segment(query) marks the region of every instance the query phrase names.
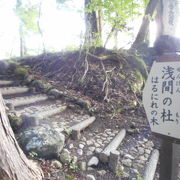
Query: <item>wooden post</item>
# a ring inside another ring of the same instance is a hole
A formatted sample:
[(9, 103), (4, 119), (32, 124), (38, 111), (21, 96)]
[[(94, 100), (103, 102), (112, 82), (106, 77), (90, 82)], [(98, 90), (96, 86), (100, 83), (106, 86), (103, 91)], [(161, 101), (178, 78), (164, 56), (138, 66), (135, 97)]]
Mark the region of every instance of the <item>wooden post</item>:
[[(161, 140), (162, 138), (162, 143), (160, 153), (160, 180), (177, 180), (178, 178), (178, 174), (180, 159), (180, 145), (175, 143), (177, 140), (179, 144), (179, 140), (171, 138), (169, 138), (165, 136), (160, 136)], [(180, 61), (180, 57), (178, 54), (174, 53), (167, 53), (169, 54), (165, 54), (159, 57), (158, 62), (165, 62), (172, 61), (172, 63), (176, 61)]]
[(156, 148), (152, 153), (149, 161), (146, 168), (143, 176), (143, 180), (153, 180), (154, 178), (154, 177), (156, 170), (157, 165), (159, 158), (159, 152)]

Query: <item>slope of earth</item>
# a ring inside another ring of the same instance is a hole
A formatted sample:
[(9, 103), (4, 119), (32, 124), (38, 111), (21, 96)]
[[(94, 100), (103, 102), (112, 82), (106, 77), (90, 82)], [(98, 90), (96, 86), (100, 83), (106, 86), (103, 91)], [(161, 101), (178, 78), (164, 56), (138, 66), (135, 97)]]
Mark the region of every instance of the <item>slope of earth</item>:
[[(62, 171), (70, 173), (76, 179), (85, 179), (86, 174), (93, 174), (97, 180), (134, 179), (140, 179), (143, 174), (145, 165), (146, 165), (153, 149), (159, 149), (159, 144), (152, 135), (149, 128), (141, 101), (141, 89), (147, 76), (147, 71), (143, 62), (140, 58), (125, 51), (116, 52), (103, 49), (97, 49), (92, 52), (88, 52), (80, 51), (51, 54), (45, 54), (35, 57), (31, 57), (25, 58), (18, 62), (22, 66), (28, 69), (28, 73), (45, 82), (49, 82), (54, 87), (69, 96), (83, 100), (86, 104), (81, 105), (85, 110), (84, 112), (77, 110), (75, 117), (72, 116), (74, 110), (67, 110), (63, 115), (62, 113), (58, 116), (53, 116), (53, 121), (61, 121), (82, 119), (81, 114), (86, 118), (87, 115), (96, 116), (96, 121), (82, 133), (81, 137), (77, 142), (70, 139), (66, 142), (65, 148), (69, 150), (73, 156), (77, 157), (79, 161), (87, 163), (97, 151), (102, 151), (118, 133), (121, 129), (125, 128), (128, 133), (118, 149), (120, 156), (121, 168), (113, 174), (106, 163), (100, 163), (95, 167), (81, 168), (80, 172), (74, 167), (68, 168), (65, 166)], [(24, 108), (16, 109), (18, 113), (40, 110), (42, 106), (44, 111), (53, 103), (47, 100), (45, 105), (33, 104)], [(47, 179), (52, 179), (47, 176), (54, 173), (54, 169), (48, 161), (41, 163)], [(61, 102), (57, 101), (52, 108), (61, 103), (64, 107), (68, 102)], [(55, 174), (53, 179), (61, 179), (61, 174)], [(47, 118), (47, 124), (52, 124), (50, 123)], [(10, 96), (9, 98), (15, 98)]]

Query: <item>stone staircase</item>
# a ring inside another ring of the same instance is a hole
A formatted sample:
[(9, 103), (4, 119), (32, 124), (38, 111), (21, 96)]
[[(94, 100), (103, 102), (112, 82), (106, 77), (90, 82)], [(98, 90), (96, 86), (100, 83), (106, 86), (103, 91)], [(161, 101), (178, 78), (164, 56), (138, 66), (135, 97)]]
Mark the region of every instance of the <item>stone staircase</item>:
[[(6, 75), (0, 75), (0, 91), (2, 94), (6, 104), (9, 115), (15, 114), (14, 115), (22, 120), (22, 125), (25, 133), (32, 133), (32, 131), (28, 131), (29, 128), (43, 127), (49, 129), (53, 132), (64, 133), (65, 135), (65, 142), (63, 145), (63, 149), (62, 153), (69, 157), (69, 162), (79, 162), (81, 170), (86, 172), (90, 172), (98, 177), (112, 177), (112, 180), (115, 176), (114, 174), (121, 176), (126, 179), (128, 177), (133, 180), (144, 172), (144, 168), (147, 163), (154, 145), (153, 145), (152, 141), (142, 137), (138, 140), (135, 138), (129, 136), (123, 140), (126, 134), (126, 130), (121, 130), (107, 129), (104, 131), (98, 128), (98, 121), (96, 121), (96, 117), (85, 114), (82, 112), (77, 112), (70, 106), (60, 98), (53, 98), (44, 93), (37, 92), (26, 86), (23, 86), (17, 81)], [(110, 169), (98, 168), (95, 174), (92, 167), (97, 167), (100, 162), (109, 162)], [(64, 161), (60, 155), (61, 162), (68, 163), (67, 157)], [(121, 167), (117, 167), (118, 161), (121, 161)], [(52, 136), (48, 131), (46, 136)], [(30, 145), (28, 147), (30, 152), (31, 150)]]

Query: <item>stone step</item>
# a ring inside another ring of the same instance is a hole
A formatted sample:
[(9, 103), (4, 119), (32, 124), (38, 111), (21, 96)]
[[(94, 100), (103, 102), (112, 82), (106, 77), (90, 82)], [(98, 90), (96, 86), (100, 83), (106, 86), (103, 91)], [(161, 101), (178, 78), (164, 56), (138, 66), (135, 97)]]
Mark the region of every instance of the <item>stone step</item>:
[(5, 99), (6, 104), (11, 104), (15, 107), (22, 106), (35, 103), (47, 100), (48, 98), (48, 96), (40, 94), (38, 95), (29, 96), (21, 97), (13, 98), (6, 100)]
[(0, 87), (4, 86), (8, 86), (13, 84), (15, 82), (8, 80), (0, 80)]
[(17, 94), (26, 93), (30, 90), (29, 89), (28, 87), (2, 87), (4, 88), (0, 88), (0, 92), (1, 92), (3, 96), (12, 95)]
[(36, 114), (44, 118), (53, 116), (54, 115), (58, 114), (65, 110), (66, 110), (67, 106), (62, 106), (58, 107), (55, 107), (55, 108), (44, 111), (38, 113)]
[(32, 114), (22, 114), (21, 117), (24, 123), (27, 127), (31, 126), (35, 126), (39, 125), (43, 122), (44, 118), (47, 118), (53, 116), (57, 114), (59, 114), (63, 111), (66, 110), (67, 106), (58, 106), (60, 107), (56, 107), (52, 109), (48, 109), (44, 111), (42, 111)]
[(80, 137), (80, 132), (86, 128), (94, 122), (96, 118), (95, 117), (91, 117), (81, 122), (74, 125), (75, 126), (70, 127), (70, 129), (72, 132), (72, 137), (75, 141), (75, 139), (79, 139)]

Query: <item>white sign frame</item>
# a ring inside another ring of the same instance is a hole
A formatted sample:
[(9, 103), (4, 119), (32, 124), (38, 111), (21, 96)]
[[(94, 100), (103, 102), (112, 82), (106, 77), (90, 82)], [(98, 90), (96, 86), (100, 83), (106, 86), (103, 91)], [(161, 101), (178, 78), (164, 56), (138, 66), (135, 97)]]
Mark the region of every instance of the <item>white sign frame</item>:
[[(147, 80), (143, 93), (143, 102), (146, 113), (152, 132), (168, 136), (175, 138), (180, 139), (180, 62), (154, 62)], [(167, 72), (168, 70), (171, 71), (169, 75)], [(173, 86), (173, 89), (170, 88)], [(158, 80), (157, 82), (155, 81)]]

